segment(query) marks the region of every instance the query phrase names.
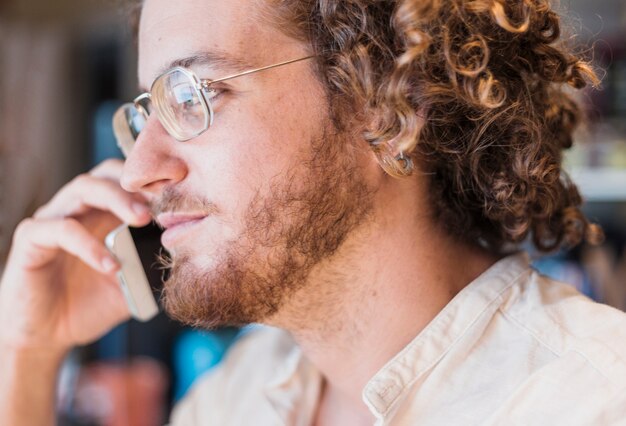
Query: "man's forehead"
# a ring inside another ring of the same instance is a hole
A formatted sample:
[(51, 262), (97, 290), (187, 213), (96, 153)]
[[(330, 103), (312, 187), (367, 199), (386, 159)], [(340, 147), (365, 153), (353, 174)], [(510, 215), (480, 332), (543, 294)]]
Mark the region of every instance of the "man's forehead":
[(215, 69), (227, 71), (239, 71), (247, 69), (258, 62), (258, 56), (264, 45), (271, 44), (272, 37), (268, 33), (276, 30), (260, 20), (254, 6), (258, 1), (246, 0), (187, 0), (179, 2), (168, 0), (146, 0), (141, 19), (139, 35), (139, 78), (142, 86), (149, 86), (156, 77), (173, 66), (208, 65)]

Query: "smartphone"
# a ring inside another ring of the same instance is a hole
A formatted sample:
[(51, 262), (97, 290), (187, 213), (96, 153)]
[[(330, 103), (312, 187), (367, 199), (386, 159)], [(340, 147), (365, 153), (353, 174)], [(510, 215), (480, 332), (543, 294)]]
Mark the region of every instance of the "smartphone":
[(151, 319), (158, 314), (159, 308), (151, 288), (128, 225), (122, 225), (106, 235), (105, 244), (110, 252), (114, 255), (121, 265), (121, 269), (117, 274), (120, 286), (122, 290), (127, 304), (133, 318), (145, 322)]

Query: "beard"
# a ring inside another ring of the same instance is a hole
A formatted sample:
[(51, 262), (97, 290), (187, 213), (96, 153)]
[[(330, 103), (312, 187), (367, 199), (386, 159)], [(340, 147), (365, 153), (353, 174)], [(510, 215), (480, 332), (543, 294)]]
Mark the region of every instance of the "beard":
[[(300, 290), (306, 286), (312, 269), (322, 261), (333, 256), (352, 231), (367, 221), (373, 205), (373, 192), (366, 184), (356, 160), (351, 140), (327, 129), (311, 141), (309, 152), (288, 172), (271, 182), (269, 194), (262, 196), (258, 192), (245, 211), (243, 231), (236, 240), (226, 243), (218, 259), (210, 268), (202, 269), (185, 253), (161, 260), (163, 265), (168, 271), (168, 276), (164, 283), (162, 302), (168, 316), (191, 326), (209, 329), (225, 326), (240, 326), (265, 320), (273, 316)], [(182, 206), (188, 207), (201, 206), (206, 210), (212, 206), (198, 198), (187, 197), (171, 189), (165, 192), (159, 205), (172, 207), (174, 211)]]

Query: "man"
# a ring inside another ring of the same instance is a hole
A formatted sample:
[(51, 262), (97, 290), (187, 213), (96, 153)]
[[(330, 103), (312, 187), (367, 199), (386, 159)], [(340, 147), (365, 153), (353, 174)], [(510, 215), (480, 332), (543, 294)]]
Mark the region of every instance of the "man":
[(116, 264), (104, 248), (101, 238), (122, 221), (141, 227), (153, 218), (166, 229), (161, 240), (170, 253), (171, 276), (164, 287), (164, 304), (170, 316), (200, 327), (261, 323), (272, 326), (248, 333), (231, 351), (224, 364), (205, 378), (173, 413), (173, 425), (316, 425), (623, 424), (626, 419), (626, 320), (622, 312), (591, 302), (571, 288), (537, 275), (516, 247), (528, 237), (541, 252), (600, 238), (599, 231), (582, 216), (577, 189), (560, 174), (561, 149), (568, 147), (580, 112), (562, 86), (583, 87), (596, 76), (586, 64), (558, 44), (559, 20), (545, 0), (478, 1), (190, 0), (144, 0), (139, 31), (139, 81), (146, 95), (122, 109), (116, 123), (121, 137), (128, 136), (125, 163), (107, 162), (73, 181), (18, 228), (0, 291), (3, 424), (52, 424), (54, 381), (64, 355), (72, 346), (92, 341), (129, 316), (115, 279)]

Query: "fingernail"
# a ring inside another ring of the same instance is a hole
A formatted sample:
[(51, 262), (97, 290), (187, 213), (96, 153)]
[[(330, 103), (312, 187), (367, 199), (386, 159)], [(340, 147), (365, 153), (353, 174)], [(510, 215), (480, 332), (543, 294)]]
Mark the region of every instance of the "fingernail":
[(102, 265), (105, 272), (111, 272), (116, 269), (118, 265), (117, 264), (114, 260), (109, 257), (105, 257), (102, 261)]
[(137, 202), (136, 202), (132, 204), (132, 208), (135, 213), (142, 216), (148, 214), (149, 212), (149, 208), (144, 204)]

